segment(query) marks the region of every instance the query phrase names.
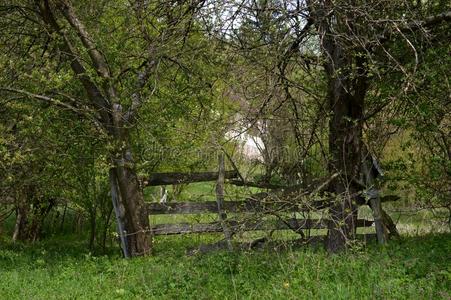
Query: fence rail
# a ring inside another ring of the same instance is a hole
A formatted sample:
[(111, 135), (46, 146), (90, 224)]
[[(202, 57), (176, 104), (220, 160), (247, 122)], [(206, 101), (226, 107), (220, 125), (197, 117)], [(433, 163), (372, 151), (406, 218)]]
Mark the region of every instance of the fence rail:
[[(325, 219), (300, 219), (290, 218), (292, 219), (280, 220), (261, 220), (257, 221), (253, 220), (238, 221), (232, 220), (227, 220), (226, 223), (229, 229), (233, 232), (255, 231), (264, 230), (290, 230), (297, 231), (305, 229), (327, 229), (330, 221)], [(154, 235), (171, 235), (180, 234), (203, 233), (212, 233), (223, 232), (223, 228), (220, 222), (212, 222), (210, 223), (194, 223), (160, 224), (152, 226), (151, 230)], [(373, 221), (358, 218), (356, 226), (359, 227), (369, 227), (373, 225)]]
[[(287, 201), (262, 201), (258, 199), (250, 199), (235, 201), (224, 201), (222, 205), (222, 209), (229, 213), (253, 213), (258, 212), (262, 213), (267, 212), (281, 211), (290, 212), (301, 212), (310, 211), (313, 209), (317, 209), (317, 210), (326, 208), (330, 205), (330, 201), (336, 198), (317, 200), (306, 203), (294, 203)], [(149, 215), (174, 214), (190, 214), (213, 213), (218, 213), (217, 201), (205, 201), (203, 202), (180, 202), (158, 203), (147, 203), (147, 211)], [(381, 202), (395, 201), (400, 197), (394, 196), (381, 197)]]
[[(143, 187), (152, 186), (170, 185), (177, 184), (183, 184), (199, 182), (217, 181), (220, 172), (198, 172), (186, 173), (168, 172), (166, 173), (153, 173), (147, 178), (142, 180)], [(224, 171), (224, 179), (230, 179), (237, 178), (238, 174), (237, 171)]]
[[(326, 200), (320, 200), (314, 201), (308, 204), (286, 202), (282, 201), (274, 201), (268, 202), (250, 199), (239, 201), (224, 201), (222, 209), (228, 213), (247, 213), (284, 211), (285, 212), (297, 212), (308, 211), (314, 209), (322, 209), (328, 207), (330, 201)], [(218, 213), (217, 201), (207, 201), (203, 202), (172, 202), (163, 204), (161, 203), (147, 203), (147, 210), (149, 215), (174, 214), (190, 214), (213, 213)]]
[[(224, 157), (220, 155), (218, 172), (174, 173), (154, 173), (143, 182), (143, 186), (153, 186), (208, 181), (216, 181), (216, 201), (188, 202), (147, 203), (146, 208), (149, 215), (205, 214), (213, 213), (218, 215), (218, 221), (207, 223), (192, 223), (158, 224), (152, 225), (150, 229), (153, 235), (169, 235), (203, 233), (223, 233), (229, 249), (232, 249), (231, 238), (234, 233), (248, 231), (260, 231), (291, 230), (304, 236), (303, 229), (327, 229), (333, 226), (332, 221), (325, 219), (305, 219), (289, 218), (287, 214), (325, 209), (329, 207), (336, 198), (334, 197), (311, 199), (307, 202), (298, 202), (294, 200), (304, 194), (316, 197), (309, 189), (303, 190), (298, 187), (283, 189), (280, 197), (273, 193), (258, 193), (244, 200), (236, 201), (224, 201), (224, 189), (225, 179), (232, 179), (228, 182), (237, 185), (250, 185), (235, 179), (239, 175), (237, 171), (224, 171)], [(373, 226), (374, 221), (362, 219), (358, 219), (355, 224), (357, 228)], [(380, 202), (395, 201), (400, 198), (395, 196), (380, 197)], [(236, 215), (231, 219), (226, 215), (230, 213), (244, 214), (238, 221)], [(359, 198), (364, 205), (366, 201), (359, 192), (351, 196)], [(324, 188), (328, 181), (312, 189), (317, 192)], [(279, 188), (266, 186), (264, 188)], [(292, 201), (282, 201), (288, 198)]]
[[(207, 223), (187, 223), (165, 224), (157, 224), (152, 226), (151, 230), (154, 235), (169, 235), (199, 233), (208, 233), (223, 232), (224, 224), (232, 232), (247, 231), (270, 230), (291, 230), (296, 231), (304, 229), (327, 229), (330, 221), (326, 219), (299, 219), (295, 218), (283, 219), (277, 219), (249, 220), (249, 217), (244, 216), (242, 221), (227, 219), (223, 225), (220, 221)], [(329, 202), (325, 200), (316, 201), (309, 205), (294, 205), (293, 203), (275, 202), (266, 203), (255, 200), (249, 199), (242, 201), (224, 201), (222, 204), (222, 210), (227, 213), (257, 213), (273, 215), (278, 212), (298, 212), (311, 210), (313, 206), (318, 209), (326, 208)], [(191, 214), (218, 213), (218, 205), (216, 201), (208, 201), (204, 202), (175, 202), (162, 204), (160, 203), (148, 203), (147, 208), (149, 215), (164, 215)], [(357, 219), (357, 227), (367, 227), (372, 226), (373, 221), (361, 219)]]

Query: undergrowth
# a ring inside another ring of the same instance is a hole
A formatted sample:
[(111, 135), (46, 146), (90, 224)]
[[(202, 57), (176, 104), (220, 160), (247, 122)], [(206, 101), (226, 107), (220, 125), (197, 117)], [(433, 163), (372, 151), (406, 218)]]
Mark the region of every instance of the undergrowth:
[(5, 299), (238, 299), (451, 299), (451, 234), (445, 233), (434, 235), (407, 237), (383, 247), (373, 244), (362, 247), (356, 247), (346, 253), (331, 256), (321, 249), (306, 248), (277, 251), (270, 249), (258, 251), (230, 253), (222, 251), (204, 255), (186, 256), (185, 251), (187, 246), (196, 245), (196, 240), (187, 236), (156, 238), (154, 256), (127, 260), (121, 259), (115, 248), (103, 256), (96, 256), (86, 251), (85, 243), (67, 237), (39, 242), (32, 245), (14, 244), (3, 240), (0, 249), (0, 298)]

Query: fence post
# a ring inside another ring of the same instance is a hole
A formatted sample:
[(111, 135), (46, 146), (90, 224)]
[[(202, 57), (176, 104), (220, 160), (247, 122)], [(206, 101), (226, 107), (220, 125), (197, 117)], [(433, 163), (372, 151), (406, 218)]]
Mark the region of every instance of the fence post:
[(231, 251), (233, 250), (233, 246), (231, 240), (231, 231), (226, 223), (227, 215), (223, 209), (224, 197), (224, 191), (225, 171), (224, 154), (220, 153), (218, 156), (218, 160), (219, 164), (218, 169), (218, 177), (216, 187), (216, 198), (218, 210), (219, 220), (221, 224), (225, 237), (228, 249)]
[(124, 230), (123, 216), (122, 216), (120, 208), (119, 195), (116, 177), (113, 167), (109, 172), (110, 183), (111, 189), (111, 194), (113, 206), (115, 213), (117, 224), (117, 229), (119, 236), (121, 244), (122, 251), (125, 258), (129, 258), (130, 256), (128, 250), (127, 241)]
[(379, 244), (385, 244), (387, 241), (387, 233), (383, 224), (381, 203), (379, 195), (379, 191), (373, 187), (366, 192), (367, 196), (368, 197), (370, 202), (370, 206), (373, 210), (373, 214), (376, 230), (377, 237)]
[(387, 241), (387, 233), (383, 223), (382, 214), (382, 208), (380, 199), (379, 192), (376, 186), (376, 177), (373, 170), (375, 168), (373, 160), (366, 159), (363, 163), (363, 168), (365, 179), (365, 184), (370, 188), (366, 190), (365, 195), (366, 200), (369, 201), (369, 205), (372, 210), (375, 224), (376, 233), (379, 244), (385, 244)]

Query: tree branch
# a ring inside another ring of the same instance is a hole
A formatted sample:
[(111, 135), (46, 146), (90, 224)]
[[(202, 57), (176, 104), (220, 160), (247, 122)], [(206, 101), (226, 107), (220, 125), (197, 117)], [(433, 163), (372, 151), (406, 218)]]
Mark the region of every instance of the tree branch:
[(69, 62), (73, 71), (77, 76), (82, 84), (89, 98), (100, 114), (102, 123), (106, 129), (110, 132), (112, 131), (112, 121), (110, 113), (110, 105), (108, 100), (103, 95), (101, 91), (93, 81), (88, 76), (85, 68), (81, 62), (76, 52), (65, 33), (61, 29), (54, 16), (48, 0), (34, 0), (39, 9), (40, 16), (50, 33), (57, 33), (63, 40), (59, 47), (62, 52), (66, 54), (66, 61)]
[(11, 88), (7, 87), (0, 87), (0, 90), (5, 91), (21, 94), (31, 98), (46, 102), (49, 102), (60, 107), (67, 109), (74, 112), (78, 114), (83, 114), (82, 110), (79, 109), (71, 105), (48, 96), (37, 94), (32, 93), (24, 90)]
[(83, 23), (77, 17), (73, 8), (68, 0), (64, 0), (66, 1), (61, 1), (61, 10), (63, 14), (72, 27), (76, 32), (85, 48), (86, 48), (91, 60), (100, 76), (108, 80), (111, 76), (109, 68), (105, 58), (101, 52), (97, 48), (92, 38), (86, 29)]
[(32, 93), (24, 90), (6, 87), (0, 87), (0, 91), (5, 91), (20, 94), (30, 98), (33, 98), (37, 100), (50, 103), (56, 106), (61, 108), (66, 109), (79, 115), (84, 117), (87, 116), (95, 123), (97, 127), (101, 127), (99, 120), (94, 116), (95, 112), (88, 107), (84, 107), (80, 108), (76, 106), (80, 104), (78, 101), (66, 95), (63, 95), (76, 105), (71, 105), (49, 96)]

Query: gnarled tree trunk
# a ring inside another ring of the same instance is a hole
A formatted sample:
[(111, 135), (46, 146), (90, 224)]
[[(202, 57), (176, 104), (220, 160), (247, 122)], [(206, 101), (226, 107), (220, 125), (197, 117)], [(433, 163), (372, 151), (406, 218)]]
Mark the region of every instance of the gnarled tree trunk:
[(352, 26), (352, 16), (346, 16), (333, 13), (333, 1), (323, 1), (317, 12), (317, 26), (321, 35), (323, 55), (325, 59), (324, 65), (328, 83), (327, 98), (330, 110), (329, 133), (329, 151), (330, 155), (329, 170), (331, 174), (337, 173), (341, 174), (331, 183), (331, 190), (336, 194), (337, 199), (330, 208), (330, 217), (332, 221), (329, 226), (327, 241), (327, 248), (329, 252), (337, 252), (345, 248), (348, 241), (355, 237), (356, 227), (357, 208), (355, 196), (357, 189), (353, 183), (358, 180), (361, 166), (362, 131), (364, 100), (367, 89), (367, 78), (365, 66), (365, 56), (356, 49), (351, 47), (347, 48), (346, 41), (342, 36), (347, 36)]
[(131, 158), (128, 158), (123, 165), (118, 165), (113, 169), (117, 182), (120, 194), (121, 204), (124, 209), (124, 226), (127, 249), (127, 253), (131, 256), (137, 256), (150, 254), (151, 248), (151, 242), (149, 228), (149, 218), (145, 207), (143, 193), (136, 174), (131, 165)]
[(329, 170), (331, 174), (338, 172), (340, 174), (331, 184), (332, 190), (337, 197), (337, 201), (332, 204), (330, 211), (331, 223), (329, 229), (327, 241), (327, 249), (331, 252), (336, 252), (345, 248), (347, 241), (354, 238), (356, 230), (357, 206), (355, 203), (355, 195), (357, 191), (353, 182), (357, 179), (360, 171), (360, 153), (362, 142), (362, 132), (361, 121), (363, 110), (363, 99), (359, 99), (348, 93), (344, 84), (344, 79), (338, 76), (334, 79), (332, 73), (329, 78), (329, 92), (328, 97), (332, 113), (329, 125), (329, 150), (331, 156), (329, 166)]

